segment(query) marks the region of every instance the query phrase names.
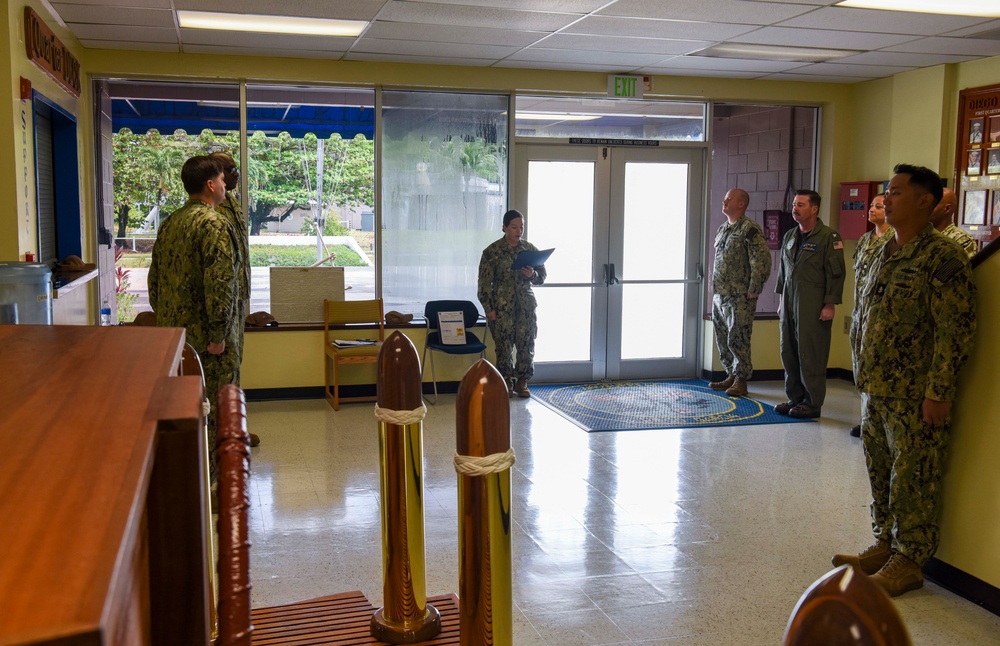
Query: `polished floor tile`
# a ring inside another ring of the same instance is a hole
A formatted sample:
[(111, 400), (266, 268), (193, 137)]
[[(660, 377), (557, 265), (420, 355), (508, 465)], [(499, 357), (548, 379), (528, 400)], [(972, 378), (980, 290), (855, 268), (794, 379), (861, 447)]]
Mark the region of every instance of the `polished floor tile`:
[[(516, 399), (511, 404), (512, 444), (518, 456), (512, 472), (514, 643), (518, 646), (588, 646), (628, 644), (685, 646), (779, 644), (792, 609), (805, 588), (829, 570), (832, 553), (866, 546), (870, 541), (868, 510), (869, 492), (860, 442), (847, 434), (859, 415), (860, 403), (850, 384), (832, 380), (823, 418), (815, 423), (588, 434), (535, 401)], [(249, 428), (263, 438), (253, 452), (250, 523), (253, 606), (273, 605), (359, 588), (376, 607), (383, 603), (377, 425), (370, 404), (344, 404), (338, 413), (318, 400), (249, 403)], [(455, 396), (442, 396), (424, 421), (426, 584), (428, 596), (458, 591), (457, 480), (452, 464), (455, 442)], [(916, 645), (1000, 644), (1000, 618), (929, 582), (924, 588), (895, 600)], [(751, 395), (772, 403), (784, 400), (779, 382), (751, 382)]]

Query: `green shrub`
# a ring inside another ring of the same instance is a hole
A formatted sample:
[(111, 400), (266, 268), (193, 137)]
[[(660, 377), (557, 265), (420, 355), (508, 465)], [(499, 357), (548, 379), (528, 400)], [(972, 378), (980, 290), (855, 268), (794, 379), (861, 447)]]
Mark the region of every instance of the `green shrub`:
[[(251, 266), (258, 267), (277, 266), (281, 267), (294, 266), (309, 266), (317, 262), (317, 254), (315, 245), (280, 246), (276, 245), (250, 245), (250, 252)], [(334, 245), (328, 249), (338, 255), (332, 265), (337, 266), (367, 266), (356, 252), (344, 245)]]

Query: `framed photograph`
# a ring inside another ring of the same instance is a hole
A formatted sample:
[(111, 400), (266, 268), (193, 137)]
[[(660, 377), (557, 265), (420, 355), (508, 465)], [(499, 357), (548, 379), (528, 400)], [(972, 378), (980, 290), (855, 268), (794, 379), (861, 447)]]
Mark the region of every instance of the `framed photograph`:
[(969, 128), (969, 132), (968, 143), (973, 144), (980, 144), (983, 140), (983, 119), (981, 118), (970, 119)]
[(985, 225), (985, 220), (986, 200), (988, 191), (984, 190), (965, 191), (963, 218), (963, 224), (970, 225)]
[(981, 174), (982, 156), (980, 149), (974, 149), (967, 152), (967, 161), (966, 176), (977, 176)]
[(991, 208), (992, 219), (991, 221), (993, 226), (1000, 226), (1000, 190), (994, 190), (991, 192), (992, 210)]
[(1000, 149), (992, 149), (987, 151), (987, 174), (1000, 174)]
[(1000, 116), (991, 116), (989, 122), (989, 141), (992, 143), (1000, 144)]

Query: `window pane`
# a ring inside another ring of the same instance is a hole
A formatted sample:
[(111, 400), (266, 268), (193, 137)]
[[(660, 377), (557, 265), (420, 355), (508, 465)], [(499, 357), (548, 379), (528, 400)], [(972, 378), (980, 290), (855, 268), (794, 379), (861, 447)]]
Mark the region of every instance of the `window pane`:
[(681, 141), (705, 141), (706, 104), (702, 102), (615, 100), (584, 98), (525, 96), (520, 95), (516, 99), (515, 128), (517, 137), (542, 137), (565, 138), (575, 137)]
[(382, 117), (382, 292), (386, 309), (422, 315), (425, 301), (437, 299), (462, 299), (477, 302), (478, 263), (484, 248), (502, 235), (502, 218), (507, 202), (507, 125), (509, 96), (405, 91), (383, 92)]
[(621, 278), (629, 280), (668, 280), (685, 278), (685, 270), (688, 212), (687, 198), (688, 168), (687, 164), (628, 162), (625, 167), (624, 232), (624, 262)]
[(683, 356), (684, 306), (685, 284), (623, 284), (621, 359), (679, 358)]
[(534, 289), (537, 302), (537, 320), (538, 332), (535, 345), (534, 362), (587, 361), (591, 359), (591, 331), (593, 287), (540, 287)]
[(181, 166), (191, 156), (223, 149), (239, 159), (239, 122), (238, 107), (239, 89), (236, 85), (129, 81), (109, 81), (108, 87), (112, 102), (113, 151), (112, 156), (116, 243), (122, 250), (118, 266), (127, 273), (118, 277), (117, 311), (119, 321), (131, 321), (140, 311), (149, 311), (147, 292), (147, 273), (157, 229), (162, 219), (184, 204), (188, 198), (180, 177)]
[(526, 238), (540, 248), (558, 248), (546, 264), (548, 283), (590, 283), (592, 279), (594, 216), (594, 162), (532, 161), (528, 165), (528, 198), (526, 220)]
[(346, 298), (372, 298), (375, 294), (374, 204), (374, 90), (268, 85), (247, 85), (248, 160), (243, 169), (247, 176), (252, 273), (251, 311), (270, 310), (269, 273), (270, 266), (345, 266)]

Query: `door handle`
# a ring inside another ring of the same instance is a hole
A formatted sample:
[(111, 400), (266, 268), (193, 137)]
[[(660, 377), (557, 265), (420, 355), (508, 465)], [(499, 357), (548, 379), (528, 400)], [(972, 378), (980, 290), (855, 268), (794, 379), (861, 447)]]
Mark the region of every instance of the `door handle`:
[(696, 262), (696, 273), (697, 277), (699, 280), (704, 278), (704, 273), (702, 265), (699, 261), (697, 264)]
[(609, 264), (611, 265), (606, 265), (607, 281), (607, 285), (612, 285), (620, 283), (620, 281), (616, 275), (615, 267), (614, 263)]

